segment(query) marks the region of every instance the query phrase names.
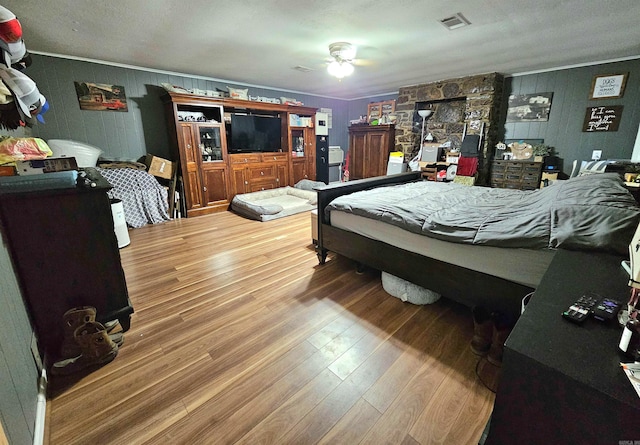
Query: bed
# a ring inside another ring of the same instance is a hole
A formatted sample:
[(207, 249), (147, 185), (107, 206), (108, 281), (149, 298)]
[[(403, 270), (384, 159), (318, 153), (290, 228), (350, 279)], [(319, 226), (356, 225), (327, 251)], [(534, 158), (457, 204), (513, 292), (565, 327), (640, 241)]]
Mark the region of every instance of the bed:
[(579, 177), (537, 191), (525, 191), (474, 187), (420, 180), (420, 171), (318, 187), (318, 237), (317, 252), (320, 263), (324, 264), (329, 250), (365, 265), (391, 274), (436, 292), (471, 307), (479, 305), (515, 318), (519, 315), (523, 296), (535, 289), (558, 249), (601, 250), (619, 253), (623, 257), (640, 218), (640, 209), (616, 173), (608, 173)]

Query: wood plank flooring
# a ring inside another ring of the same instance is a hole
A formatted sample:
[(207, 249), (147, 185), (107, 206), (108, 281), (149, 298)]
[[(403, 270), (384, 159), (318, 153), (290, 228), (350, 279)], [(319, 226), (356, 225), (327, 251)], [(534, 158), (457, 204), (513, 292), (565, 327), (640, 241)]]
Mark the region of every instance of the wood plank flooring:
[(305, 213), (264, 223), (250, 220), (226, 212), (130, 230), (131, 245), (120, 251), (135, 314), (116, 360), (99, 369), (66, 382), (52, 382), (48, 405), (46, 438), (50, 444), (368, 444), (477, 444), (493, 407), (494, 396), (475, 375), (477, 359), (468, 348), (473, 329), (470, 311), (443, 298), (430, 306), (416, 306), (389, 296), (382, 288), (379, 274), (372, 270), (358, 275), (353, 261), (330, 254), (326, 265), (320, 266), (311, 244), (310, 215)]

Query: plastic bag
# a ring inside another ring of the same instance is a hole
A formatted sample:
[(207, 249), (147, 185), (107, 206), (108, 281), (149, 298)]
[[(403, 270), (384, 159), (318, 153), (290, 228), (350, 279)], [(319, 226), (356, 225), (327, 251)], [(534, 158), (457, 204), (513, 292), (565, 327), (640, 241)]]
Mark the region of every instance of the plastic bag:
[(38, 159), (44, 159), (49, 156), (52, 156), (52, 151), (48, 145), (44, 140), (37, 138), (23, 138), (5, 137), (0, 140), (0, 164), (4, 164), (18, 161)]

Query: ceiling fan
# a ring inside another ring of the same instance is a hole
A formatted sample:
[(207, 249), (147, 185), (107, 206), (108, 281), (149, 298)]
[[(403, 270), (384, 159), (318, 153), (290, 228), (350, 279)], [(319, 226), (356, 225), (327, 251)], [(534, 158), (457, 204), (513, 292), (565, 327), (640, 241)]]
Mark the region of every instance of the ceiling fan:
[(356, 54), (356, 47), (347, 42), (336, 42), (329, 45), (329, 52), (332, 59), (327, 68), (329, 74), (340, 79), (350, 75), (354, 72), (354, 61)]

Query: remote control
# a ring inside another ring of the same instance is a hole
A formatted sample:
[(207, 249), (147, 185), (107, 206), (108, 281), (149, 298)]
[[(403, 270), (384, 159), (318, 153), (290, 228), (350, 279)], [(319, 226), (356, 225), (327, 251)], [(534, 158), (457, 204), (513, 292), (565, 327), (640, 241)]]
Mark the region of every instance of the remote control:
[(621, 307), (621, 302), (607, 298), (603, 298), (592, 310), (595, 319), (602, 321), (608, 321), (617, 317), (617, 315)]
[(591, 294), (584, 294), (566, 310), (562, 314), (563, 317), (568, 320), (580, 324), (591, 314), (591, 311), (601, 298)]

